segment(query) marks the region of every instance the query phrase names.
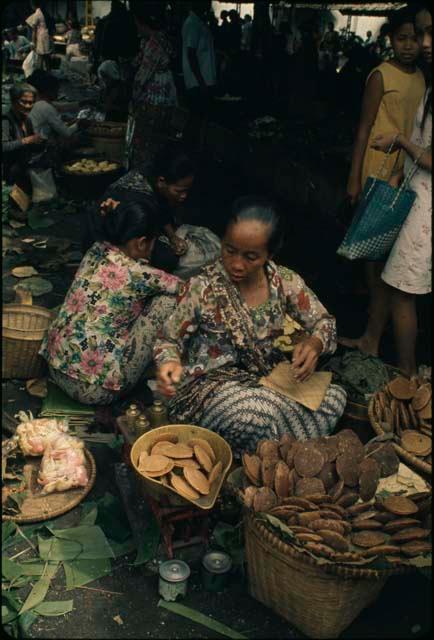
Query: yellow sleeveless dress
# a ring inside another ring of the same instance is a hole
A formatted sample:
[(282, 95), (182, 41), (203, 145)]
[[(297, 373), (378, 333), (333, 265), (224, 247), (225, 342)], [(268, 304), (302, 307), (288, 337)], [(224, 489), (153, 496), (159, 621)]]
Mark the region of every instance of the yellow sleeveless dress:
[[(364, 158), (362, 170), (362, 189), (368, 176), (374, 176), (387, 181), (391, 176), (396, 161), (397, 169), (403, 169), (405, 155), (404, 151), (391, 153), (386, 160), (383, 152), (370, 148), (374, 137), (381, 133), (387, 133), (393, 131), (402, 132), (408, 139), (411, 135), (414, 121), (418, 106), (423, 97), (425, 89), (425, 82), (422, 72), (418, 69), (412, 73), (405, 73), (389, 62), (384, 62), (371, 71), (368, 80), (375, 71), (379, 71), (383, 77), (384, 94), (380, 104), (375, 122), (371, 130)], [(384, 170), (380, 173), (383, 163), (385, 163)]]

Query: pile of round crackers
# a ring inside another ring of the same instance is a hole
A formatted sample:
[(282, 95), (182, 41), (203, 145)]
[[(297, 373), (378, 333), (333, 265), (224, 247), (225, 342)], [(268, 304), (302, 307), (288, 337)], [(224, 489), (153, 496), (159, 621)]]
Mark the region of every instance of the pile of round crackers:
[(393, 433), (398, 444), (409, 453), (430, 465), (432, 464), (432, 387), (430, 382), (423, 382), (419, 383), (415, 380), (409, 380), (400, 376), (390, 382), (375, 394), (373, 404), (374, 416), (381, 425), (385, 432)]
[(149, 451), (142, 451), (139, 456), (138, 469), (142, 474), (172, 488), (180, 495), (191, 500), (195, 500), (210, 493), (212, 484), (221, 476), (223, 466), (222, 461), (218, 461), (216, 454), (209, 442), (202, 438), (192, 438), (186, 443), (179, 443), (177, 434), (165, 433), (155, 439)]
[(379, 479), (397, 473), (399, 460), (391, 443), (368, 443), (365, 447), (353, 431), (345, 429), (336, 435), (299, 442), (286, 433), (279, 440), (260, 441), (254, 455), (243, 454), (243, 467), (247, 485), (242, 492), (245, 506), (257, 512), (265, 512), (283, 521), (294, 535), (294, 544), (311, 553), (338, 562), (358, 562), (367, 558), (386, 557), (390, 563), (405, 563), (407, 558), (431, 552), (431, 490), (413, 494), (411, 498), (399, 496), (376, 497)]

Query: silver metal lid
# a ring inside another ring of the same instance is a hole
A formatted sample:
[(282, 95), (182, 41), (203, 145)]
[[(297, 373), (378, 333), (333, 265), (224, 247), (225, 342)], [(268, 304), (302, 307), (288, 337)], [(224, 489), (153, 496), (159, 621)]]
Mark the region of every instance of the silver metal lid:
[(167, 581), (172, 582), (179, 582), (185, 580), (189, 577), (190, 573), (190, 569), (187, 563), (181, 560), (178, 560), (169, 560), (161, 564), (159, 568), (159, 573), (161, 577)]
[(227, 572), (231, 569), (232, 565), (232, 561), (230, 556), (224, 552), (218, 551), (211, 551), (203, 556), (202, 561), (203, 567), (209, 571), (209, 572), (218, 574)]

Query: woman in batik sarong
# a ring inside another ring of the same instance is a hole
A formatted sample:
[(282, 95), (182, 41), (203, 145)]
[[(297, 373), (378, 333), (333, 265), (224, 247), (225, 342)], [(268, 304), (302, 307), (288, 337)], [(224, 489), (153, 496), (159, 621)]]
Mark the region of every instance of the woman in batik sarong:
[(229, 442), (236, 457), (244, 450), (254, 450), (259, 439), (278, 437), (285, 432), (291, 432), (299, 441), (331, 433), (344, 410), (346, 399), (345, 390), (331, 383), (319, 408), (312, 411), (280, 394), (259, 384), (259, 378), (268, 374), (284, 355), (272, 348), (274, 341), (282, 334), (285, 315), (290, 314), (308, 333), (307, 337), (294, 347), (292, 363), (295, 376), (300, 381), (306, 380), (315, 370), (320, 354), (333, 353), (336, 347), (336, 322), (298, 274), (273, 262), (272, 257), (278, 250), (282, 237), (278, 215), (272, 203), (263, 198), (246, 197), (236, 200), (223, 238), (221, 258), (182, 286), (174, 313), (167, 319), (159, 335), (154, 351), (160, 392), (171, 397), (168, 407), (171, 418), (177, 421), (193, 423), (217, 432)]

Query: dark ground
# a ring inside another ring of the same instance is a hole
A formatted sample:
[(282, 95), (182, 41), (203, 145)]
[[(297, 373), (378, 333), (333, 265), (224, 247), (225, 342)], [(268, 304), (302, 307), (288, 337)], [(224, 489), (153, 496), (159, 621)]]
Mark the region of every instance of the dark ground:
[[(55, 579), (48, 596), (50, 600), (74, 598), (74, 611), (64, 617), (38, 618), (27, 636), (37, 638), (211, 638), (217, 636), (204, 627), (157, 607), (158, 599), (158, 577), (144, 566), (135, 567), (131, 565), (134, 555), (115, 560), (113, 573), (82, 588), (66, 592), (62, 570)], [(308, 212), (287, 207), (289, 236), (278, 260), (299, 272), (337, 319), (339, 333), (355, 336), (362, 330), (366, 317), (366, 294), (355, 294), (352, 282), (359, 269), (337, 262), (335, 251), (341, 233), (334, 220), (316, 216), (314, 209)], [(390, 578), (377, 602), (362, 612), (356, 620), (341, 636), (347, 638), (405, 638), (426, 636), (431, 628), (430, 582), (420, 574)], [(193, 570), (188, 594), (183, 603), (216, 619), (251, 638), (273, 638), (304, 637), (283, 619), (251, 598), (245, 581), (240, 573), (235, 574), (229, 587), (222, 594), (211, 594), (203, 590), (197, 568), (200, 549), (196, 546), (187, 555)], [(263, 189), (256, 179), (250, 178), (207, 153), (201, 160), (200, 169), (191, 198), (187, 222), (204, 224), (218, 232), (222, 227), (225, 212), (234, 195)], [(119, 460), (119, 454), (105, 446), (89, 446), (98, 464), (97, 482), (87, 499), (93, 500), (107, 491), (117, 495), (118, 491), (114, 478), (114, 463)], [(18, 235), (24, 237), (46, 236), (79, 241), (84, 210), (76, 214), (57, 214), (57, 224), (46, 229), (31, 231), (27, 227), (18, 230)], [(7, 255), (3, 262), (3, 302), (11, 302), (14, 296), (12, 286), (18, 281), (10, 275), (10, 267), (20, 264), (39, 266), (42, 258), (47, 259), (47, 250), (31, 249), (23, 256)], [(3, 410), (13, 416), (20, 409), (38, 409), (40, 401), (28, 395), (19, 381), (3, 382)], [(50, 308), (60, 305), (73, 276), (74, 268), (60, 267), (46, 276), (55, 285), (52, 293), (37, 298), (37, 303)], [(429, 300), (420, 300), (421, 327), (418, 349), (420, 363), (430, 364), (430, 313)], [(383, 360), (394, 363), (393, 341), (389, 331), (383, 345)], [(79, 520), (78, 507), (56, 521), (63, 526), (74, 526)], [(24, 542), (8, 551), (9, 557), (27, 546)], [(78, 198), (77, 193), (65, 193), (68, 198)], [(114, 619), (118, 614), (124, 624), (118, 624)], [(20, 595), (25, 597), (28, 588)]]

